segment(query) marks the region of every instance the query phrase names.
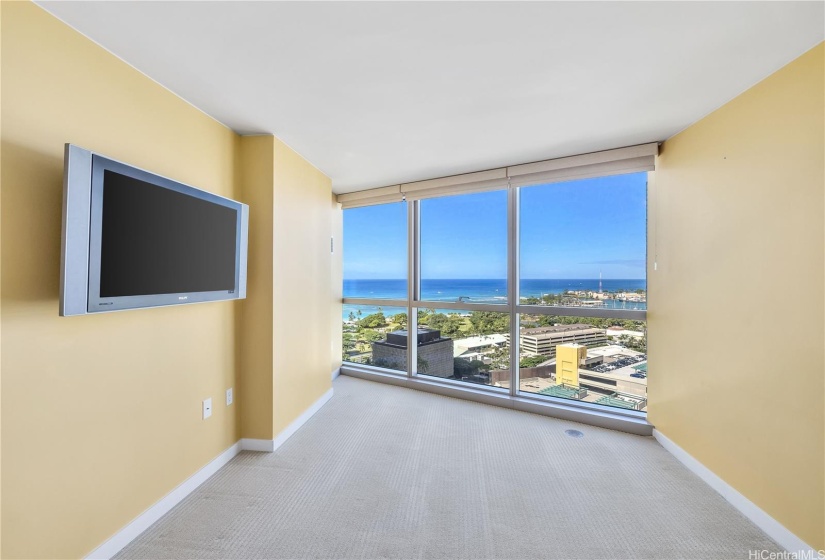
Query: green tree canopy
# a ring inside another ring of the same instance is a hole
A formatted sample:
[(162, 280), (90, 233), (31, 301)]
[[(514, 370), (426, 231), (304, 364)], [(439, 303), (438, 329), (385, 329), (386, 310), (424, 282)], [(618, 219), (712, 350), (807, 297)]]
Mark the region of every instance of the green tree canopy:
[(547, 356), (537, 355), (535, 356), (525, 356), (521, 358), (519, 364), (521, 368), (530, 368), (535, 367), (548, 360)]
[(382, 334), (374, 330), (365, 328), (359, 333), (361, 340), (369, 343), (377, 341), (383, 338)]
[(468, 360), (460, 358), (454, 358), (454, 376), (457, 377), (476, 375), (482, 372), (486, 372), (491, 369), (490, 365), (485, 364), (481, 361), (477, 360)]
[(462, 316), (457, 314), (453, 314), (435, 313), (427, 317), (427, 328), (436, 329), (440, 331), (442, 336), (447, 337), (452, 337), (460, 334), (461, 328), (464, 324), (464, 320)]
[(501, 334), (509, 332), (509, 315), (497, 312), (473, 311), (470, 315), (469, 319), (471, 333), (478, 335)]
[(399, 325), (402, 329), (407, 327), (408, 318), (407, 313), (399, 313), (392, 316), (391, 319), (392, 322)]
[(383, 327), (387, 325), (386, 319), (382, 311), (377, 313), (371, 314), (358, 321), (358, 325), (363, 328), (374, 328)]

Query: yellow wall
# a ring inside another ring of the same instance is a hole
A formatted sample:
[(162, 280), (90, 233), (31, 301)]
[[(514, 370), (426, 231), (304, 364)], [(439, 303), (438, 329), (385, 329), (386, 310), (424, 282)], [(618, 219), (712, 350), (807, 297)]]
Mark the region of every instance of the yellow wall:
[[(331, 338), (341, 319), (330, 317), (330, 280), (340, 268), (340, 257), (330, 256), (329, 244), (336, 218), (328, 178), (272, 137), (240, 137), (30, 3), (1, 2), (2, 112), (0, 159), (0, 244), (2, 416), (2, 558), (68, 558), (85, 556), (241, 437), (271, 439), (330, 388), (330, 356), (341, 356)], [(62, 318), (57, 313), (61, 220), (63, 145), (67, 141), (169, 177), (250, 204), (249, 284), (247, 300)], [(213, 417), (201, 420), (201, 400), (213, 397)], [(236, 387), (235, 405), (224, 406), (224, 389)]]
[(340, 310), (336, 321), (331, 315), (330, 282), (339, 266), (340, 257), (330, 253), (330, 238), (333, 234), (334, 210), (329, 206), (332, 193), (330, 179), (275, 137), (268, 135), (241, 138), (241, 198), (250, 205), (249, 279), (249, 299), (241, 304), (240, 319), (242, 326), (240, 369), (241, 373), (240, 390), (244, 404), (241, 410), (241, 434), (243, 438), (273, 439), (331, 388), (331, 357), (339, 345), (340, 333), (333, 339), (333, 326), (340, 328)]
[[(241, 410), (241, 433), (244, 438), (273, 439), (331, 388), (331, 374), (340, 355), (340, 294), (337, 302), (331, 301), (331, 293), (340, 293), (341, 256), (330, 252), (330, 238), (336, 234), (336, 205), (332, 206), (332, 185), (329, 178), (274, 136), (250, 136), (241, 139), (241, 198), (250, 205), (249, 260), (249, 299), (242, 304), (241, 315), (244, 336), (239, 340), (240, 358), (240, 391), (245, 403)], [(339, 284), (334, 291), (330, 285), (337, 277)]]
[[(76, 558), (89, 552), (238, 439), (235, 408), (222, 405), (223, 390), (235, 385), (234, 303), (226, 302), (63, 318), (57, 312), (61, 227), (63, 143), (70, 142), (224, 196), (235, 197), (233, 151), (238, 136), (75, 32), (33, 4), (2, 2), (2, 349), (2, 557)], [(208, 421), (201, 420), (201, 401), (212, 395), (215, 413)]]
[(716, 111), (663, 144), (650, 194), (649, 309), (649, 418), (656, 428), (812, 547), (825, 550), (825, 303), (825, 140), (825, 47), (821, 44)]
[(273, 433), (277, 435), (331, 387), (330, 357), (334, 350), (329, 327), (331, 319), (330, 284), (336, 256), (330, 252), (330, 239), (333, 234), (330, 206), (331, 182), (327, 177), (279, 140), (274, 139), (274, 201), (273, 222), (274, 282), (272, 322), (273, 328)]
[(240, 173), (241, 199), (250, 206), (247, 299), (239, 304), (239, 371), (243, 372), (238, 391), (241, 414), (241, 437), (260, 439), (273, 439), (273, 388), (273, 355), (272, 351), (273, 339), (272, 309), (273, 295), (273, 186), (274, 136), (252, 136), (241, 138)]

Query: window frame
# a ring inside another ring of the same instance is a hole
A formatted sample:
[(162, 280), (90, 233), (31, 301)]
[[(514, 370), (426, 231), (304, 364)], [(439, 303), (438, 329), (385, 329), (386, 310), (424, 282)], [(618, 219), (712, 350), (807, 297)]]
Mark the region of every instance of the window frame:
[[(427, 191), (427, 196), (404, 196), (402, 184), (401, 200), (407, 201), (407, 299), (342, 298), (342, 304), (372, 305), (407, 308), (407, 332), (418, 332), (418, 309), (446, 308), (473, 311), (490, 311), (510, 314), (510, 389), (418, 375), (417, 370), (417, 344), (407, 344), (407, 371), (403, 372), (343, 361), (341, 369), (350, 374), (439, 393), (578, 421), (650, 436), (652, 426), (646, 422), (647, 412), (608, 406), (527, 392), (520, 389), (520, 322), (522, 314), (607, 318), (647, 321), (647, 310), (637, 310), (530, 305), (520, 304), (520, 197), (522, 188), (561, 182), (569, 182), (597, 176), (605, 177), (631, 173), (648, 172), (647, 185), (649, 190), (652, 167), (642, 167), (638, 159), (627, 159), (627, 164), (610, 164), (591, 173), (593, 167), (588, 163), (587, 174), (549, 176), (545, 173), (534, 173), (495, 183), (476, 183), (477, 189), (467, 184), (460, 189), (438, 193)], [(425, 198), (463, 195), (506, 188), (507, 194), (507, 302), (502, 304), (432, 301), (420, 299), (421, 266), (421, 240), (420, 201)], [(394, 198), (377, 197), (363, 205), (360, 200), (358, 206), (399, 202)], [(586, 163), (590, 154), (561, 159), (585, 158)], [(357, 205), (346, 205), (345, 210)]]

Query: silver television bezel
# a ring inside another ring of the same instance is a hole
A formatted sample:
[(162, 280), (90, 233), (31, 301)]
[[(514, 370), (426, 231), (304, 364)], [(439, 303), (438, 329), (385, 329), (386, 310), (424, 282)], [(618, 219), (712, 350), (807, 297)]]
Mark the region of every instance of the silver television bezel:
[[(66, 316), (215, 301), (242, 299), (246, 298), (246, 276), (248, 229), (248, 205), (210, 193), (109, 158), (70, 144), (65, 145), (63, 220), (59, 316)], [(237, 210), (236, 241), (235, 290), (111, 297), (100, 297), (100, 270), (103, 188), (103, 177), (106, 169), (206, 201)]]

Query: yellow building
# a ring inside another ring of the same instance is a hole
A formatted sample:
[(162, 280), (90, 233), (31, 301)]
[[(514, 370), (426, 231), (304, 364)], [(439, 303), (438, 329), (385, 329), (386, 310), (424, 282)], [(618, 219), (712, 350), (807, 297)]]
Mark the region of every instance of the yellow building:
[(579, 387), (579, 367), (587, 356), (587, 347), (579, 344), (561, 344), (556, 347), (556, 385), (564, 384)]

